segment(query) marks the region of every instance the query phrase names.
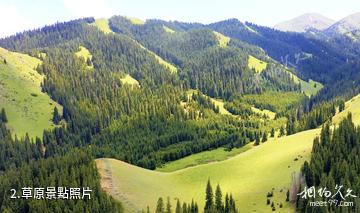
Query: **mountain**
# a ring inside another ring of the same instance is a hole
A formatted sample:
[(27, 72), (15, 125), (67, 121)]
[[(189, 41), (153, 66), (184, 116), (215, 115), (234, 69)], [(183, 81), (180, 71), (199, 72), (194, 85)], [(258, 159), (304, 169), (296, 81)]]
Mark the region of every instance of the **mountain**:
[(327, 29), (326, 28), (325, 32), (330, 35), (339, 34), (344, 34), (352, 31), (359, 30), (360, 30), (360, 12), (359, 12), (346, 17), (335, 23)]
[(315, 13), (307, 13), (287, 21), (282, 22), (274, 26), (274, 28), (282, 31), (297, 32), (305, 32), (311, 29), (324, 30), (331, 26), (331, 25), (335, 23), (335, 21), (319, 14)]

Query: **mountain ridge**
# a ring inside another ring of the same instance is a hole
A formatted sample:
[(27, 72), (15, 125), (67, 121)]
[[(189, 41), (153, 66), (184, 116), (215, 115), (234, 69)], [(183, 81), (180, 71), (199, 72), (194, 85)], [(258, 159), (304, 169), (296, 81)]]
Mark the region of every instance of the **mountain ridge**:
[(326, 29), (336, 22), (337, 21), (335, 21), (320, 14), (316, 13), (306, 13), (304, 14), (289, 20), (279, 23), (274, 26), (275, 29), (283, 31), (296, 32), (300, 32), (300, 33), (308, 31), (310, 29), (324, 30)]
[(332, 25), (327, 29), (324, 32), (330, 35), (339, 34), (343, 34), (351, 32), (356, 30), (360, 30), (360, 12), (358, 12), (345, 17)]

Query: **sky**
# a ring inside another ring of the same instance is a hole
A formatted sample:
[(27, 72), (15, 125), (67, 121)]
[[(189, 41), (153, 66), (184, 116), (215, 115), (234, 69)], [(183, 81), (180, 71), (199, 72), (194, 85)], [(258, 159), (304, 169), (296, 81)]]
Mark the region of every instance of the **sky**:
[(360, 12), (360, 0), (344, 0), (340, 1), (336, 0), (248, 0), (244, 1), (240, 0), (0, 0), (0, 38), (7, 36), (26, 30), (42, 27), (42, 26), (83, 17), (107, 18), (113, 15), (119, 15), (135, 17), (145, 20), (151, 18), (189, 22), (198, 22), (206, 24), (231, 18), (236, 18), (242, 21), (247, 21), (266, 26), (273, 26), (278, 23), (309, 12), (316, 12), (333, 19), (338, 20), (353, 13)]

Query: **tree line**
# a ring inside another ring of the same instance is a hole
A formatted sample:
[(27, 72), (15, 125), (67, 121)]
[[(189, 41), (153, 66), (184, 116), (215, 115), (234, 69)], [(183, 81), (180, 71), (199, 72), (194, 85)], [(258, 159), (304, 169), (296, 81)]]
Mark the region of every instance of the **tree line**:
[[(216, 188), (214, 192), (209, 178), (206, 186), (205, 193), (205, 205), (203, 211), (200, 210), (197, 202), (192, 199), (191, 203), (186, 204), (188, 203), (184, 202), (181, 206), (181, 202), (178, 198), (175, 207), (175, 211), (173, 211), (169, 196), (167, 200), (166, 205), (162, 197), (158, 199), (155, 211), (155, 213), (173, 213), (171, 212), (180, 213), (196, 213), (200, 212), (209, 213), (236, 213), (240, 211), (236, 208), (236, 204), (232, 194), (228, 194), (227, 192), (224, 198), (219, 183)], [(151, 212), (148, 206), (146, 212), (149, 213)]]

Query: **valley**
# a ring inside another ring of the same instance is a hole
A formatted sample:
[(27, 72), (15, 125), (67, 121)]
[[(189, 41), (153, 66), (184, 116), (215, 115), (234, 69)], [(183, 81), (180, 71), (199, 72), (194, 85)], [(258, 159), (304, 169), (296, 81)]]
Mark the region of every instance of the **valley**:
[[(275, 203), (281, 203), (285, 206), (281, 209), (277, 207), (277, 212), (292, 212), (294, 207), (285, 200), (287, 191), (290, 187), (292, 175), (297, 173), (305, 160), (309, 160), (314, 138), (320, 135), (320, 129), (314, 129), (279, 138), (270, 138), (268, 142), (264, 143), (257, 147), (241, 148), (240, 153), (233, 157), (216, 159), (222, 155), (220, 150), (209, 151), (214, 153), (212, 158), (210, 153), (202, 153), (170, 163), (155, 171), (146, 170), (114, 159), (97, 159), (96, 162), (102, 178), (102, 186), (111, 183), (112, 187), (106, 189), (108, 193), (120, 200), (124, 200), (125, 207), (132, 211), (139, 211), (149, 206), (152, 210), (157, 197), (170, 197), (174, 203), (176, 198), (190, 203), (191, 199), (200, 200), (206, 195), (204, 190), (206, 182), (209, 178), (213, 183), (220, 184), (224, 192), (232, 193), (240, 209), (244, 212), (270, 212), (270, 207), (266, 205), (266, 193), (273, 190)], [(354, 121), (356, 125), (360, 124), (358, 111), (360, 102), (359, 95), (347, 102), (345, 110), (334, 117), (332, 121), (336, 124), (349, 113), (353, 113)], [(199, 163), (200, 155), (207, 156), (205, 161)], [(205, 203), (199, 203), (201, 209)], [(193, 167), (185, 168), (191, 165), (198, 165)]]

